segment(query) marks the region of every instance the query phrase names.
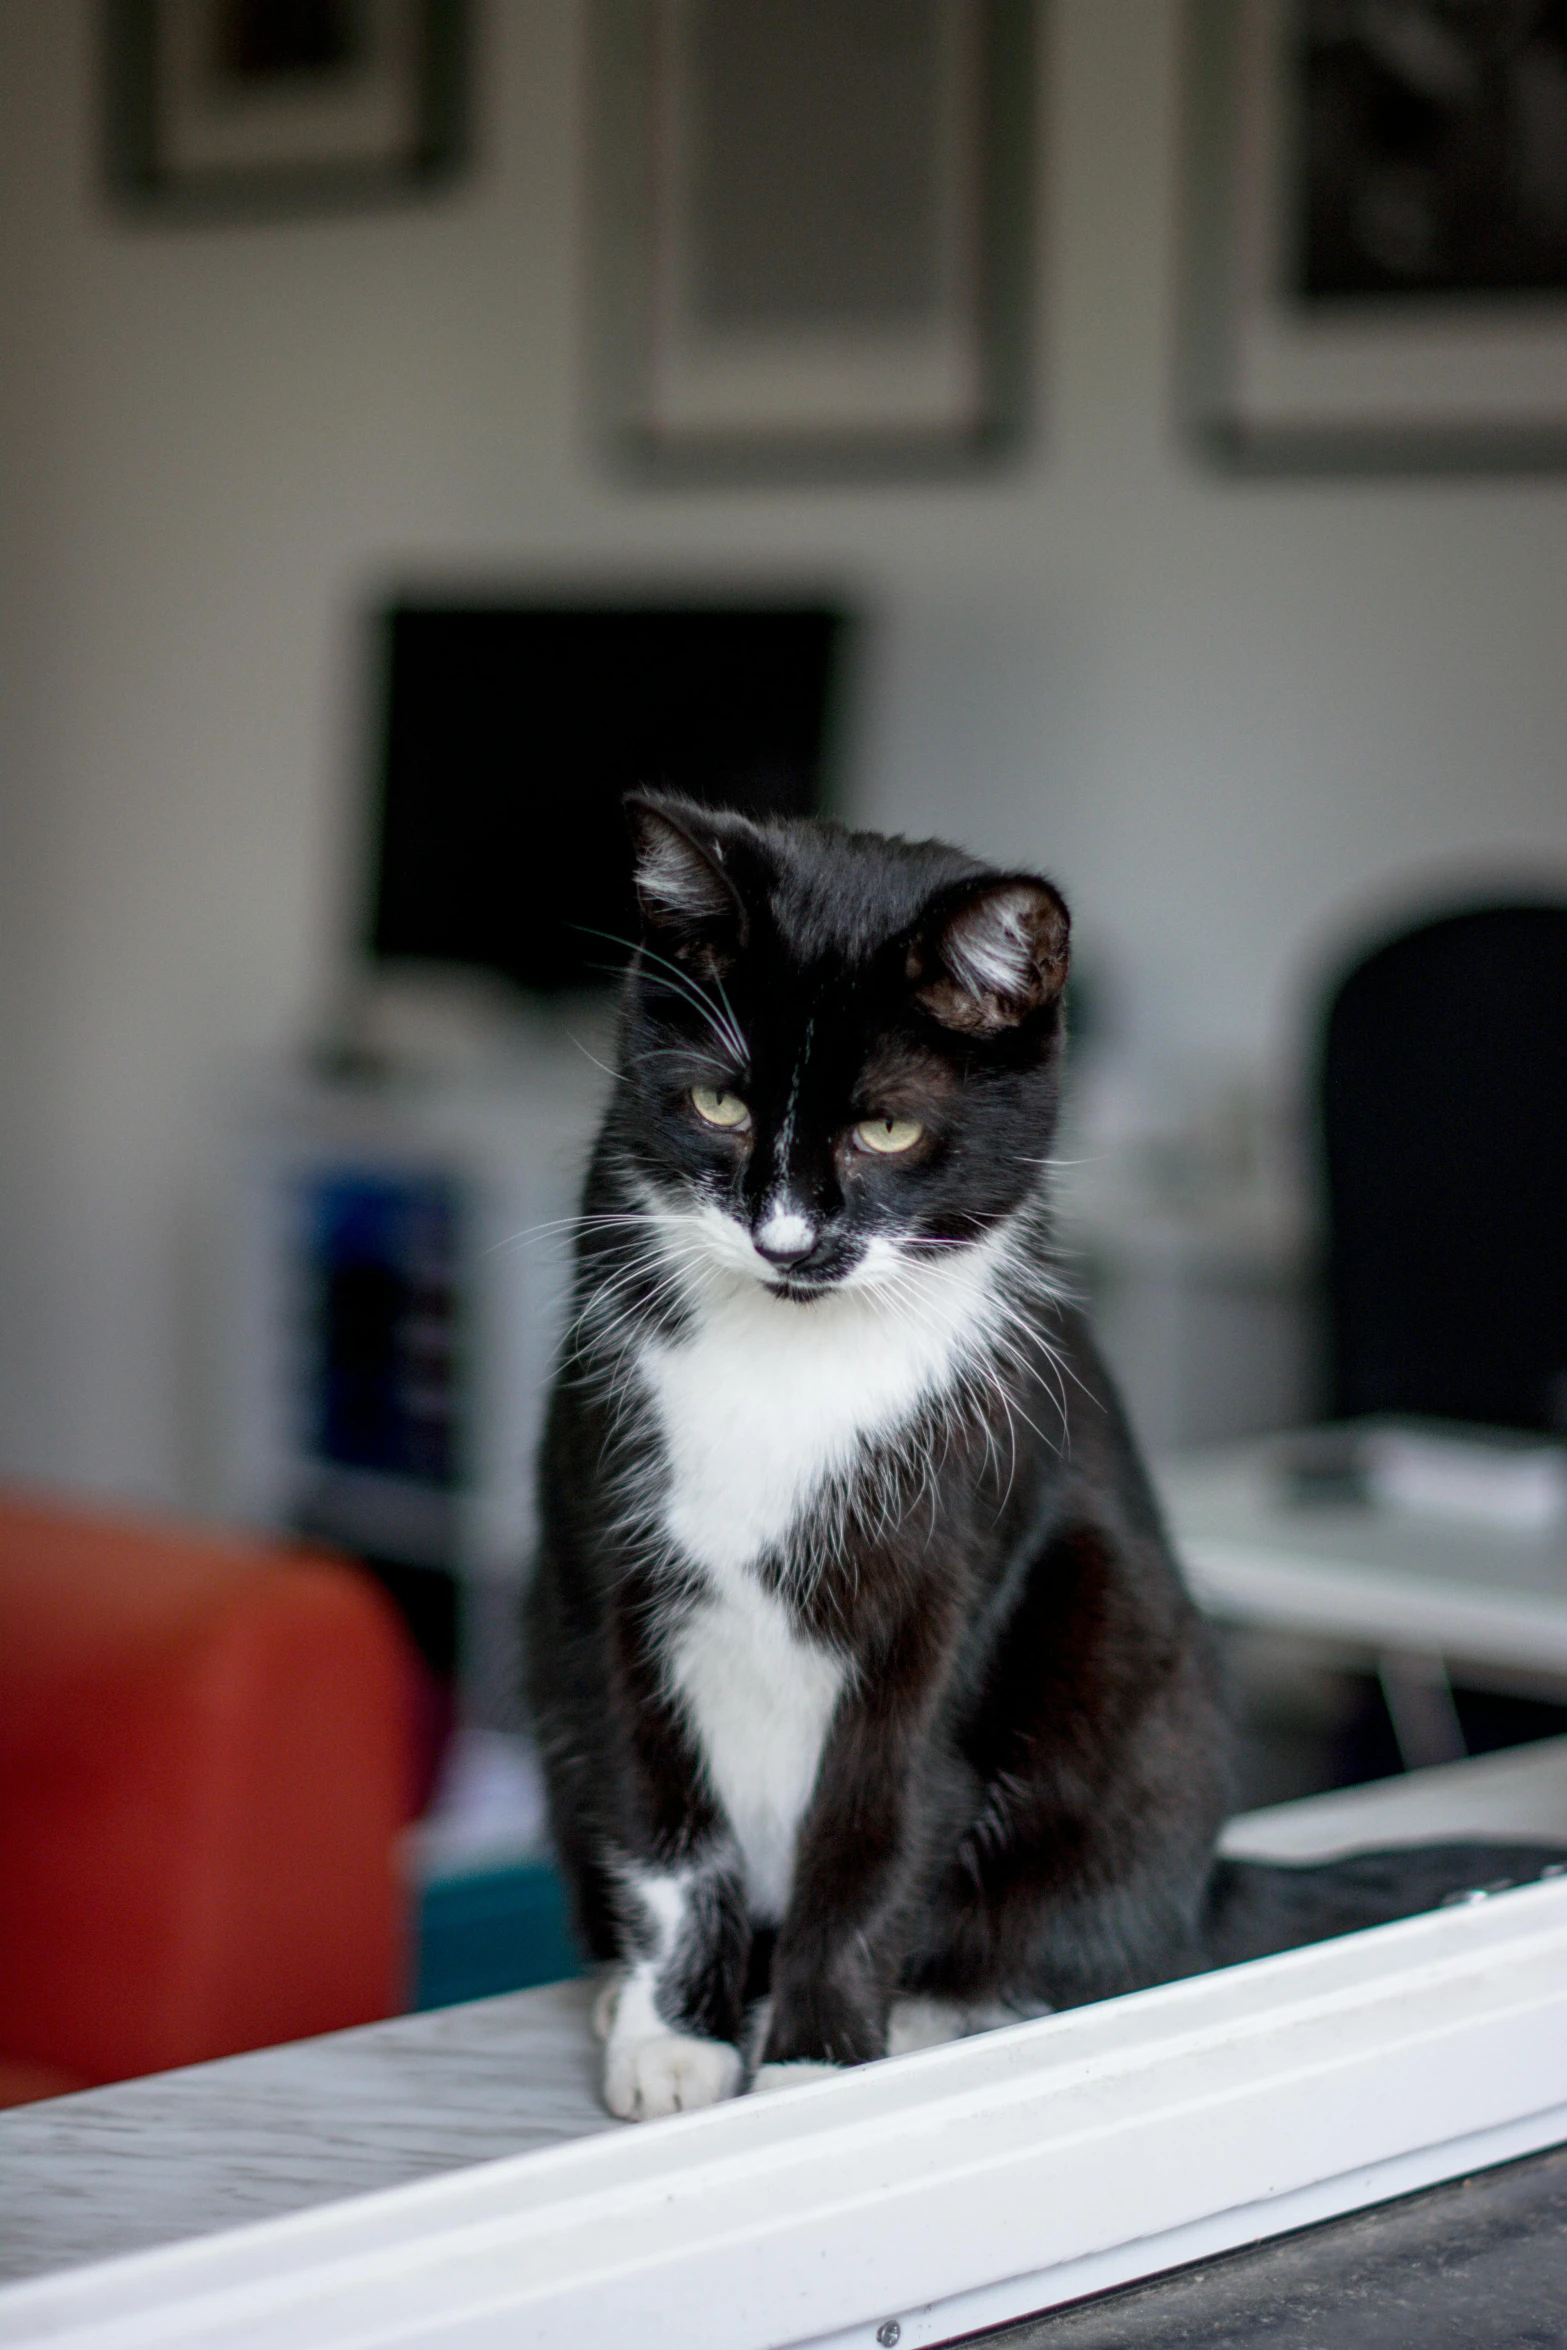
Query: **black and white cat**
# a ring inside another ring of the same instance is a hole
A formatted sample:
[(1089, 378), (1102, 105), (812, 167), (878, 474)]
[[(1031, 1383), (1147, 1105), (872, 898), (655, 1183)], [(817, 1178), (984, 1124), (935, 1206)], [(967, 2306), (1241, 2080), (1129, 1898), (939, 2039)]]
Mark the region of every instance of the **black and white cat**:
[(639, 2119), (955, 2035), (1411, 1911), (1505, 1862), (1496, 1846), (1286, 1870), (1214, 1862), (1227, 1795), (1226, 1728), (1208, 1640), (1180, 1581), (1115, 1395), (1052, 1263), (1047, 1168), (1061, 1079), (1068, 911), (1045, 879), (989, 869), (951, 847), (633, 800), (644, 940), (625, 981), (617, 1083), (586, 1183), (572, 1322), (542, 1453), (543, 1541), (529, 1609), (530, 1695), (549, 1782), (554, 1834), (585, 1949), (612, 1969), (599, 2004), (608, 2106)]

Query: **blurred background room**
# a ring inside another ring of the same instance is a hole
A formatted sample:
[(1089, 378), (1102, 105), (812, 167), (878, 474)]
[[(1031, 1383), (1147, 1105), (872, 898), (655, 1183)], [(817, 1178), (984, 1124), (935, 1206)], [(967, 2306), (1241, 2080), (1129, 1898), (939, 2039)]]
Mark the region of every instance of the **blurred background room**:
[[(27, 1889), (0, 1941), (0, 2044), (27, 2095), (518, 1984), (571, 1968), (514, 1686), (539, 1405), (562, 1322), (566, 1219), (597, 1108), (630, 900), (618, 793), (639, 782), (925, 835), (1055, 876), (1075, 914), (1071, 1088), (1059, 1150), (1062, 1238), (1229, 1653), (1243, 1730), (1239, 1803), (1256, 1804), (1567, 1729), (1567, 1241), (1567, 14), (1556, 0), (103, 0), (0, 4), (0, 1477), (0, 1608), (15, 1633), (6, 1868)], [(214, 1998), (147, 2032), (189, 1910), (242, 1844), (299, 1894), (242, 1931), (286, 1940), (299, 1997), (247, 2004), (206, 1944)], [(179, 1826), (218, 1720), (284, 1808)], [(364, 1949), (316, 1950), (352, 1817), (385, 1881)], [(71, 2024), (68, 1979), (107, 1939), (137, 1953), (118, 2039)]]

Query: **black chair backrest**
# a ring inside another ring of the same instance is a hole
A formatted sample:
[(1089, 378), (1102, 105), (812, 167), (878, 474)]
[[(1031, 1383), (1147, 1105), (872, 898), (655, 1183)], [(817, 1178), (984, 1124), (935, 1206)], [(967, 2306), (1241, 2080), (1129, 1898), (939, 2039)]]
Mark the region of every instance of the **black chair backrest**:
[(1567, 904), (1516, 904), (1450, 914), (1393, 939), (1350, 970), (1329, 1005), (1322, 1055), (1320, 1100), (1329, 1214), (1328, 1283), (1337, 1412), (1414, 1412), (1520, 1428), (1567, 1430)]

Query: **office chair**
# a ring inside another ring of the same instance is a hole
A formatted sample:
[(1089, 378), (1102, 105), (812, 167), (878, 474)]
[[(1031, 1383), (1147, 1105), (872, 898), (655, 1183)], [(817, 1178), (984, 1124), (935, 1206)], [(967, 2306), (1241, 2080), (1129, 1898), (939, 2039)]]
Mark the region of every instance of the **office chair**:
[(1339, 984), (1326, 1015), (1319, 1097), (1328, 1211), (1327, 1283), (1336, 1415), (1396, 1412), (1567, 1434), (1567, 903), (1512, 903), (1445, 915), (1396, 937), (1360, 961)]
[[(1354, 965), (1330, 998), (1321, 1051), (1319, 1101), (1327, 1213), (1327, 1298), (1335, 1417), (1391, 1412), (1567, 1435), (1567, 904), (1514, 902), (1445, 915), (1396, 936)], [(1567, 1728), (1567, 1713), (1539, 1701), (1453, 1690), (1437, 1661), (1387, 1654), (1377, 1665), (1387, 1728), (1365, 1715), (1362, 1772), (1380, 1769), (1388, 1727), (1406, 1768)]]

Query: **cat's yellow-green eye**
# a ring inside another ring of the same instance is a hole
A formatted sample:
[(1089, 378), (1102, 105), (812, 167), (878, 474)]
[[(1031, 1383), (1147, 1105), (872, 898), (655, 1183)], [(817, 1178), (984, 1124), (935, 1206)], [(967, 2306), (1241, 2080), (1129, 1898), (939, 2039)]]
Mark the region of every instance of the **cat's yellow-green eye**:
[(922, 1137), (925, 1128), (918, 1122), (908, 1119), (881, 1118), (863, 1121), (854, 1128), (854, 1139), (864, 1150), (883, 1155), (895, 1155), (911, 1149)]
[(742, 1099), (732, 1093), (699, 1087), (692, 1090), (691, 1101), (699, 1117), (710, 1126), (731, 1131), (739, 1131), (749, 1127), (751, 1121), (748, 1107)]

